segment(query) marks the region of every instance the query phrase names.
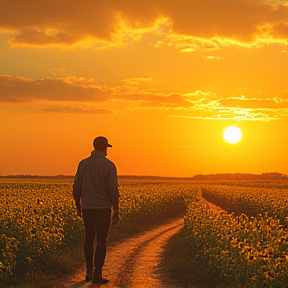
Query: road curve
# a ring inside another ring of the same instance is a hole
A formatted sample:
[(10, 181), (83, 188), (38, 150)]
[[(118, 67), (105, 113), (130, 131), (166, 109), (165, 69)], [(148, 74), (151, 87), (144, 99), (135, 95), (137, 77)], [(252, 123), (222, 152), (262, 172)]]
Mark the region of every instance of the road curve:
[(105, 265), (103, 271), (104, 276), (108, 277), (110, 281), (107, 285), (103, 285), (88, 283), (84, 282), (85, 268), (82, 269), (72, 276), (61, 281), (62, 287), (79, 288), (105, 287), (142, 288), (148, 287), (167, 288), (177, 288), (173, 284), (169, 283), (169, 280), (159, 265), (161, 261), (161, 256), (167, 242), (172, 236), (179, 232), (183, 225), (183, 218), (178, 218), (176, 219), (171, 219), (164, 224), (138, 235), (132, 237), (125, 240), (125, 242), (119, 243), (112, 247), (108, 247)]

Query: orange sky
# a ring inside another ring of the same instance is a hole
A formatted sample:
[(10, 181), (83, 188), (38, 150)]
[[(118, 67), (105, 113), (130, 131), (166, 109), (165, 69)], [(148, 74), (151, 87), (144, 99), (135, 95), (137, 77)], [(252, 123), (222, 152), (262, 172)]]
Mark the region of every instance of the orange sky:
[[(113, 145), (107, 156), (117, 165), (119, 175), (192, 176), (198, 174), (223, 173), (250, 173), (279, 172), (288, 175), (288, 2), (277, 0), (149, 0), (142, 1), (128, 0), (31, 0), (0, 0), (0, 175), (21, 174), (45, 175), (74, 174), (79, 161), (91, 153), (94, 136), (105, 135)], [(228, 125), (236, 125), (242, 130), (243, 138), (238, 144), (227, 144), (221, 135)]]

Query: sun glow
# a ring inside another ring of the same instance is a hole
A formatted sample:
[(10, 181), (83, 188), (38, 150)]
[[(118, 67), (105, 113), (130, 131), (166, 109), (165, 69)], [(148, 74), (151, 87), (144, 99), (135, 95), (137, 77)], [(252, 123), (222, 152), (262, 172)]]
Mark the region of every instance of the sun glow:
[(226, 142), (233, 144), (237, 143), (241, 140), (242, 136), (242, 132), (239, 127), (234, 126), (230, 126), (224, 130), (223, 136)]

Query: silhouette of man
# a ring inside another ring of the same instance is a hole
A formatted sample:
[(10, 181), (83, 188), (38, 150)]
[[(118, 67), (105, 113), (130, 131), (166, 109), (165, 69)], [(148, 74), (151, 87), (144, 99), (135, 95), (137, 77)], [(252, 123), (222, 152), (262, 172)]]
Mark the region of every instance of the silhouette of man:
[[(83, 160), (79, 163), (77, 171), (74, 178), (73, 193), (78, 215), (83, 216), (85, 231), (84, 252), (86, 263), (86, 282), (92, 281), (93, 283), (106, 284), (109, 280), (102, 276), (102, 269), (104, 265), (106, 254), (106, 241), (111, 222), (111, 205), (113, 209), (112, 224), (117, 224), (119, 220), (119, 195), (117, 173), (117, 169), (113, 162), (106, 158), (107, 154), (107, 147), (112, 147), (104, 136), (99, 136), (94, 139), (93, 143), (94, 149), (91, 153), (91, 156)], [(97, 240), (96, 250), (94, 248), (94, 243), (95, 235)], [(94, 274), (93, 271), (93, 263), (94, 265)]]

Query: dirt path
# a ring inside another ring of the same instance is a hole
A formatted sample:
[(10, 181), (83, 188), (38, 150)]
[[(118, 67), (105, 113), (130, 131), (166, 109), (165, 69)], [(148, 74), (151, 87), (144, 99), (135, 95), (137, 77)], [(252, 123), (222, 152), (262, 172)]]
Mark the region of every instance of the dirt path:
[(93, 284), (84, 282), (85, 270), (84, 268), (72, 276), (62, 282), (63, 287), (79, 288), (106, 287), (106, 288), (113, 287), (137, 288), (140, 287), (175, 288), (177, 287), (171, 284), (159, 266), (161, 259), (161, 255), (164, 250), (164, 247), (167, 241), (175, 234), (179, 232), (183, 224), (183, 219), (176, 218), (178, 219), (172, 219), (164, 224), (142, 234), (129, 238), (125, 242), (117, 244), (113, 247), (108, 248), (105, 265), (103, 271), (103, 275), (109, 278), (110, 282), (105, 285)]

